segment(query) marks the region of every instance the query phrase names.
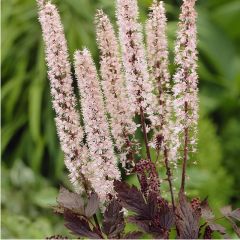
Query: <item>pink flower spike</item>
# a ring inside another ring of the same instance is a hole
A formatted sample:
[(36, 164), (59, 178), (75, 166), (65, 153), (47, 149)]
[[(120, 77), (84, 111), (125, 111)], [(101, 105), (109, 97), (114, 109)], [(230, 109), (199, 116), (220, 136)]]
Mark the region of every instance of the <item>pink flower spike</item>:
[(151, 121), (153, 126), (156, 122), (156, 118), (155, 115), (154, 108), (157, 102), (154, 94), (153, 93), (153, 87), (149, 77), (143, 42), (142, 28), (138, 21), (138, 8), (136, 0), (117, 0), (117, 13), (119, 32), (120, 41), (122, 50), (123, 62), (125, 71), (126, 83), (128, 94), (132, 105), (136, 113), (140, 114), (140, 108), (142, 108), (144, 112)]
[(136, 130), (136, 125), (133, 120), (134, 116), (134, 111), (131, 110), (131, 108), (126, 91), (125, 83), (122, 74), (122, 68), (120, 59), (119, 54), (119, 49), (117, 40), (112, 26), (107, 16), (100, 9), (96, 16), (97, 37), (97, 41), (100, 51), (100, 57), (102, 84), (103, 89), (106, 101), (106, 109), (110, 116), (111, 128), (112, 134), (114, 138), (116, 146), (122, 157), (120, 159), (124, 167), (125, 164), (125, 159), (130, 149), (126, 148), (126, 141), (128, 141), (129, 136), (134, 134)]
[(197, 40), (196, 21), (195, 0), (184, 0), (181, 10), (179, 27), (177, 37), (175, 48), (175, 62), (177, 66), (176, 72), (174, 76), (174, 95), (175, 99), (174, 102), (176, 118), (176, 126), (178, 126), (178, 135), (177, 146), (181, 146), (184, 141), (184, 132), (188, 131), (188, 139), (187, 143), (189, 152), (195, 151), (196, 135), (197, 131), (198, 113), (198, 76), (196, 71), (197, 67)]
[(154, 1), (151, 7), (151, 12), (148, 20), (146, 25), (147, 41), (148, 56), (148, 60), (150, 71), (150, 75), (156, 90), (157, 88), (158, 107), (157, 105), (158, 111), (158, 123), (156, 127), (156, 131), (154, 139), (156, 148), (162, 147), (166, 147), (169, 151), (169, 156), (171, 160), (175, 159), (175, 154), (172, 150), (171, 144), (172, 144), (173, 131), (172, 126), (173, 128), (172, 113), (173, 113), (172, 98), (170, 92), (171, 91), (170, 84), (170, 76), (168, 68), (169, 61), (168, 58), (168, 51), (166, 31), (167, 24), (167, 20), (164, 5), (162, 1)]
[(42, 28), (45, 45), (46, 57), (48, 68), (48, 74), (50, 82), (53, 106), (56, 113), (56, 119), (55, 117), (59, 139), (60, 139), (61, 147), (65, 155), (65, 163), (70, 173), (70, 180), (76, 187), (78, 192), (81, 192), (83, 187), (81, 182), (86, 181), (82, 173), (82, 167), (88, 160), (88, 154), (82, 143), (83, 137), (83, 131), (81, 125), (80, 127), (79, 114), (75, 109), (76, 101), (72, 85), (71, 71), (68, 59), (67, 45), (59, 14), (56, 7), (50, 3), (46, 3), (42, 0), (38, 0), (39, 8), (39, 20)]
[(113, 194), (113, 183), (114, 179), (120, 179), (120, 173), (117, 167), (117, 160), (114, 154), (112, 142), (109, 133), (108, 125), (104, 110), (103, 100), (95, 66), (88, 50), (85, 49), (81, 52), (76, 50), (75, 57), (75, 70), (78, 81), (78, 85), (81, 97), (81, 104), (84, 123), (90, 157), (92, 161), (90, 161), (87, 170), (90, 174), (88, 178), (99, 197), (103, 203), (105, 201), (109, 193)]

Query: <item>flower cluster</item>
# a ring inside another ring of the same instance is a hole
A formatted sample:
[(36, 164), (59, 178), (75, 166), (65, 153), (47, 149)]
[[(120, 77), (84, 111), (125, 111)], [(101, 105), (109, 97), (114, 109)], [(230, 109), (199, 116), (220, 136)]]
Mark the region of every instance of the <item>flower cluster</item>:
[(158, 195), (160, 191), (160, 181), (156, 168), (155, 164), (153, 162), (146, 160), (142, 160), (138, 162), (135, 167), (135, 171), (136, 171), (140, 180), (141, 190), (143, 194), (144, 194), (146, 198), (151, 194), (155, 194)]
[(133, 120), (134, 116), (134, 112), (130, 110), (129, 100), (127, 96), (126, 91), (125, 82), (122, 73), (122, 67), (120, 58), (119, 53), (119, 48), (117, 39), (115, 35), (114, 30), (112, 26), (108, 17), (101, 10), (96, 14), (97, 36), (97, 40), (100, 51), (101, 62), (100, 60), (102, 83), (103, 89), (106, 101), (106, 107), (107, 111), (111, 118), (111, 131), (114, 138), (115, 144), (117, 148), (120, 153), (121, 162), (125, 167), (125, 161), (127, 156), (131, 150), (131, 147), (127, 144), (130, 136), (133, 136), (136, 130), (136, 125)]
[(170, 88), (170, 75), (168, 69), (168, 63), (169, 65), (168, 56), (168, 48), (167, 43), (166, 30), (167, 20), (164, 6), (162, 1), (159, 3), (155, 0), (150, 8), (151, 12), (148, 20), (146, 25), (147, 41), (148, 64), (151, 72), (151, 77), (155, 82), (156, 87), (158, 91), (158, 100), (164, 103), (165, 102), (165, 98), (164, 94), (168, 93)]
[[(80, 105), (83, 122), (83, 128), (80, 123), (80, 116), (76, 108), (77, 101), (74, 95), (70, 65), (68, 61), (67, 46), (62, 26), (58, 12), (54, 5), (44, 0), (37, 0), (39, 5), (39, 16), (46, 48), (46, 58), (49, 69), (49, 76), (54, 107), (56, 114), (56, 123), (63, 152), (65, 153), (66, 165), (70, 172), (70, 179), (76, 185), (82, 186), (86, 190), (88, 195), (92, 192), (97, 193), (102, 203), (114, 197), (114, 181), (122, 179), (118, 165), (119, 158), (126, 173), (136, 174), (146, 198), (152, 194), (158, 195), (160, 185), (159, 168), (164, 162), (173, 208), (175, 208), (172, 178), (171, 162), (177, 163), (179, 158), (183, 164), (181, 189), (184, 190), (186, 165), (189, 152), (194, 150), (198, 111), (196, 62), (197, 58), (196, 47), (196, 13), (194, 8), (195, 0), (184, 0), (180, 17), (180, 21), (175, 50), (175, 62), (177, 66), (173, 86), (168, 68), (169, 63), (167, 38), (166, 34), (167, 20), (163, 3), (154, 0), (146, 26), (147, 44), (147, 55), (145, 49), (141, 25), (138, 21), (138, 8), (136, 0), (117, 0), (117, 21), (119, 29), (119, 40), (115, 35), (113, 27), (108, 17), (100, 9), (96, 15), (97, 42), (100, 52), (100, 78), (97, 71), (90, 53), (87, 49), (75, 52), (75, 73), (80, 94)], [(138, 135), (144, 136), (142, 145)], [(141, 134), (134, 134), (140, 132), (137, 126), (141, 126)], [(155, 150), (149, 147), (155, 146)]]
[(87, 143), (91, 160), (89, 161), (87, 171), (91, 173), (92, 172), (91, 176), (89, 180), (97, 193), (98, 193), (101, 200), (105, 199), (107, 193), (113, 193), (113, 179), (120, 179), (120, 173), (117, 167), (117, 161), (114, 154), (112, 142), (110, 138), (107, 120), (104, 112), (103, 99), (99, 84), (95, 67), (88, 49), (84, 49), (82, 52), (78, 51), (75, 54), (75, 68), (81, 99), (82, 112), (84, 123), (84, 128), (87, 135)]
[(196, 46), (197, 42), (196, 40), (197, 36), (196, 31), (196, 12), (194, 8), (196, 0), (183, 0), (182, 10), (180, 16), (180, 20), (175, 49), (175, 62), (177, 66), (176, 72), (174, 76), (174, 85), (173, 89), (174, 95), (174, 101), (173, 105), (175, 110), (176, 118), (176, 135), (178, 135), (178, 139), (175, 143), (179, 149), (184, 143), (184, 148), (188, 148), (189, 152), (195, 152), (196, 139), (198, 116), (198, 78), (196, 70), (197, 66), (197, 53)]
[[(65, 163), (70, 172), (70, 178), (73, 184), (80, 188), (83, 181), (84, 181), (81, 168), (82, 165), (88, 162), (88, 155), (86, 149), (82, 144), (83, 136), (83, 130), (80, 125), (79, 114), (76, 109), (76, 100), (72, 85), (71, 69), (68, 57), (67, 46), (62, 25), (61, 23), (59, 14), (56, 8), (53, 4), (38, 0), (39, 8), (39, 20), (41, 24), (46, 48), (46, 59), (49, 69), (48, 74), (50, 81), (53, 106), (56, 113), (56, 117), (55, 119), (59, 138), (61, 143), (61, 147), (65, 155)], [(81, 192), (81, 189), (77, 190)]]
[(150, 74), (151, 78), (154, 83), (154, 86), (157, 91), (158, 109), (158, 121), (157, 130), (155, 134), (154, 141), (155, 148), (158, 150), (167, 148), (169, 153), (169, 157), (172, 161), (176, 161), (175, 156), (175, 149), (172, 145), (173, 131), (174, 124), (172, 120), (173, 109), (172, 102), (171, 90), (170, 81), (170, 74), (168, 68), (169, 63), (168, 56), (168, 49), (166, 33), (167, 21), (164, 5), (162, 1), (159, 2), (155, 0), (150, 8), (151, 12), (148, 20), (146, 25), (147, 41), (148, 63), (150, 70)]
[(119, 32), (119, 36), (122, 49), (122, 56), (126, 79), (126, 84), (129, 97), (131, 105), (134, 111), (140, 115), (143, 111), (151, 121), (154, 126), (157, 121), (154, 110), (156, 105), (156, 98), (153, 92), (153, 87), (149, 78), (148, 68), (146, 59), (145, 55), (145, 51), (143, 41), (142, 28), (138, 21), (138, 9), (136, 0), (117, 0), (117, 13)]

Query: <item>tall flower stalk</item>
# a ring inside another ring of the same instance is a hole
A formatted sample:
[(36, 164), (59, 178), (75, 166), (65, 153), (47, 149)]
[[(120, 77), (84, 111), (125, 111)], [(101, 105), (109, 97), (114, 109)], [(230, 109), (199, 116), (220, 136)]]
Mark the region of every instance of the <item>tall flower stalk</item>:
[(138, 21), (138, 8), (136, 0), (117, 0), (117, 14), (119, 31), (119, 35), (122, 51), (123, 64), (124, 66), (126, 80), (126, 84), (131, 106), (136, 113), (140, 116), (142, 129), (144, 135), (144, 139), (146, 147), (146, 151), (148, 159), (151, 159), (148, 136), (147, 135), (148, 129), (145, 122), (145, 117), (149, 118), (154, 126), (157, 120), (154, 110), (154, 106), (156, 105), (156, 99), (153, 93), (153, 87), (149, 78), (148, 70), (144, 47), (143, 42), (142, 28)]
[(46, 60), (49, 69), (48, 74), (50, 81), (53, 106), (56, 114), (55, 120), (62, 149), (65, 155), (65, 163), (70, 172), (70, 177), (71, 181), (78, 189), (81, 193), (83, 185), (86, 191), (88, 189), (87, 182), (82, 171), (82, 165), (85, 165), (88, 161), (88, 152), (83, 143), (83, 130), (80, 125), (79, 114), (76, 109), (76, 100), (73, 89), (70, 64), (68, 60), (68, 54), (66, 41), (59, 14), (55, 6), (51, 3), (39, 0), (38, 2), (39, 8), (39, 20), (41, 24), (43, 36), (45, 42)]
[(172, 144), (172, 131), (173, 127), (172, 114), (173, 114), (170, 81), (170, 76), (168, 68), (169, 63), (168, 56), (168, 50), (166, 32), (167, 20), (164, 5), (162, 1), (158, 2), (157, 0), (154, 0), (150, 10), (151, 10), (146, 26), (147, 40), (148, 63), (150, 70), (150, 75), (155, 87), (157, 91), (158, 106), (158, 113), (159, 121), (154, 138), (154, 142), (158, 157), (161, 150), (166, 168), (166, 172), (170, 190), (172, 202), (173, 207), (175, 208), (173, 189), (172, 182), (172, 175), (170, 165), (170, 160), (173, 161), (175, 160), (174, 148)]
[(197, 44), (196, 17), (195, 4), (196, 0), (184, 0), (181, 10), (179, 27), (177, 35), (175, 50), (175, 61), (177, 68), (174, 78), (174, 82), (175, 84), (173, 89), (174, 93), (174, 105), (176, 116), (176, 127), (178, 138), (176, 145), (180, 147), (183, 146), (183, 156), (179, 155), (182, 159), (183, 164), (182, 167), (181, 191), (185, 191), (186, 167), (190, 152), (195, 152), (196, 139), (198, 116), (198, 78), (196, 70), (197, 66)]
[(119, 153), (121, 162), (124, 167), (126, 162), (130, 155), (133, 150), (131, 145), (133, 144), (131, 140), (136, 130), (136, 125), (133, 120), (135, 112), (131, 110), (128, 97), (126, 91), (125, 82), (123, 77), (122, 70), (121, 59), (120, 59), (118, 42), (114, 32), (113, 26), (111, 24), (109, 18), (102, 12), (104, 11), (99, 10), (96, 16), (97, 40), (98, 45), (100, 50), (100, 54), (101, 62), (100, 60), (102, 83), (103, 89), (106, 100), (106, 109), (111, 118), (111, 130), (117, 149)]
[(113, 145), (110, 136), (106, 117), (104, 112), (104, 108), (102, 94), (97, 76), (97, 73), (91, 56), (88, 50), (84, 49), (82, 52), (78, 51), (75, 54), (75, 68), (81, 99), (82, 111), (86, 135), (87, 135), (87, 143), (91, 160), (89, 163), (88, 171), (92, 171), (95, 172), (94, 177), (89, 179), (92, 185), (102, 201), (106, 199), (107, 194), (113, 193), (113, 180), (120, 179), (120, 173), (117, 167), (117, 160), (113, 150)]

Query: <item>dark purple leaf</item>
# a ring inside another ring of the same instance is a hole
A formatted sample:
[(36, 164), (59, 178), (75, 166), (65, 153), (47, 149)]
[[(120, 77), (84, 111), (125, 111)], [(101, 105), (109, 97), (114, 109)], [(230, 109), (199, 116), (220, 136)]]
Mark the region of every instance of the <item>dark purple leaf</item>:
[(225, 216), (229, 216), (229, 215), (232, 211), (232, 207), (228, 205), (228, 206), (223, 207), (220, 209), (221, 213)]
[(156, 194), (152, 193), (151, 192), (148, 196), (146, 205), (148, 205), (144, 208), (146, 208), (148, 212), (145, 216), (141, 213), (133, 216), (128, 217), (128, 221), (135, 224), (144, 231), (148, 233), (153, 235), (156, 238), (167, 238), (169, 234), (169, 229), (173, 226), (174, 222), (174, 214), (172, 208), (170, 208), (167, 202), (163, 199), (159, 199), (159, 198)]
[(231, 224), (233, 229), (234, 230), (238, 237), (240, 237), (240, 229), (237, 225), (230, 217), (226, 217)]
[(240, 236), (240, 229), (234, 221), (234, 220), (239, 221), (240, 219), (240, 209), (237, 209), (233, 211), (232, 210), (231, 206), (227, 206), (223, 208), (222, 207), (221, 211), (225, 218), (229, 221), (232, 226), (233, 229), (238, 236), (239, 238)]
[(176, 224), (179, 232), (180, 238), (185, 239), (196, 239), (198, 238), (199, 230), (199, 223), (200, 217), (201, 215), (199, 211), (194, 211), (191, 206), (191, 204), (187, 201), (186, 197), (183, 193), (179, 193), (179, 203), (176, 209)]
[(236, 209), (229, 214), (229, 216), (233, 218), (238, 221), (240, 221), (240, 208)]
[(159, 210), (159, 215), (160, 225), (163, 229), (170, 230), (173, 225), (174, 225), (175, 221), (175, 217), (173, 209), (170, 207), (169, 206), (167, 202), (164, 202), (161, 206)]
[(238, 221), (240, 221), (240, 208), (233, 210), (229, 215), (230, 217)]
[(130, 232), (126, 234), (125, 233), (124, 239), (140, 239), (142, 237), (143, 233), (139, 231), (132, 231), (134, 232)]
[(170, 208), (168, 204), (165, 200), (161, 199), (154, 193), (149, 193), (146, 202), (141, 192), (135, 187), (131, 187), (125, 183), (119, 182), (115, 182), (115, 188), (118, 197), (121, 202), (122, 206), (129, 210), (134, 212), (136, 215), (128, 217), (128, 221), (135, 224), (144, 231), (151, 234), (156, 238), (167, 238), (169, 234), (169, 230), (173, 226), (174, 222), (174, 214), (172, 208)]
[(68, 191), (66, 188), (62, 187), (61, 186), (59, 194), (57, 198), (57, 202), (59, 203), (60, 207), (66, 208), (73, 211), (74, 212), (82, 214), (84, 213), (84, 202), (82, 198), (79, 194)]
[(213, 233), (212, 229), (208, 226), (206, 226), (203, 237), (203, 239), (212, 239), (212, 235)]
[(99, 206), (99, 199), (96, 193), (94, 193), (89, 197), (87, 205), (85, 209), (85, 215), (90, 218), (91, 217), (95, 214)]
[(226, 229), (222, 226), (219, 224), (213, 223), (209, 223), (208, 225), (211, 229), (212, 231), (216, 231), (220, 233), (221, 235), (225, 235), (226, 233)]
[(117, 181), (115, 181), (114, 184), (114, 188), (117, 193), (117, 196), (120, 201), (121, 201), (121, 205), (128, 210), (132, 211), (138, 214), (147, 218), (149, 218), (149, 210), (148, 205), (147, 205), (141, 192), (134, 186), (131, 187), (127, 184), (123, 182)]
[(66, 222), (65, 225), (71, 232), (73, 234), (82, 237), (84, 237), (92, 239), (99, 239), (102, 237), (92, 230), (91, 229), (88, 222), (84, 219), (79, 217), (71, 211), (65, 210), (64, 213), (64, 218)]
[(127, 218), (129, 222), (135, 224), (144, 231), (148, 233), (150, 233), (150, 222), (152, 221), (148, 220), (145, 220), (141, 219), (140, 220), (138, 216), (130, 216)]
[(103, 225), (102, 230), (108, 237), (109, 238), (114, 238), (123, 232), (125, 225), (123, 216), (122, 207), (118, 202), (117, 200), (113, 199), (108, 205), (105, 212), (104, 213)]
[[(219, 224), (215, 223), (215, 217), (211, 209), (210, 208), (207, 200), (204, 200), (201, 204), (201, 214), (203, 218), (207, 223), (208, 228), (207, 231), (211, 232), (209, 231), (211, 230), (213, 232), (215, 231), (221, 234), (222, 236), (227, 237), (226, 229), (222, 226)], [(229, 206), (228, 206), (221, 209), (222, 213), (223, 213), (227, 214), (230, 210)], [(206, 229), (204, 230), (206, 231)], [(208, 230), (209, 228), (210, 230)]]
[(147, 200), (148, 214), (150, 219), (154, 218), (155, 217), (157, 213), (158, 203), (157, 195), (156, 194), (151, 192), (152, 193), (149, 193)]
[(128, 216), (128, 221), (132, 223), (137, 225), (137, 226), (145, 232), (154, 236), (154, 238), (159, 239), (163, 239), (168, 238), (169, 232), (168, 230), (161, 227), (159, 223), (158, 225), (157, 218), (155, 223), (154, 218), (152, 221), (148, 220), (143, 220), (138, 218), (138, 216), (130, 216), (129, 218)]
[(213, 220), (215, 216), (214, 215), (211, 209), (207, 200), (206, 198), (201, 204), (201, 215), (204, 220), (208, 222), (209, 221)]

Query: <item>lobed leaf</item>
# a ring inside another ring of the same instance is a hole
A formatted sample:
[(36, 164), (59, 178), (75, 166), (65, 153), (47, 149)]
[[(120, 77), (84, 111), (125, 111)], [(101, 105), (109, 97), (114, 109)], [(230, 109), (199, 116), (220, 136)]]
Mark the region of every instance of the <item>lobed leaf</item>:
[(240, 208), (239, 208), (237, 209), (236, 209), (229, 214), (230, 217), (238, 221), (240, 221)]
[(222, 208), (221, 209), (221, 213), (226, 217), (231, 217), (233, 220), (240, 221), (240, 208), (238, 208), (234, 210), (233, 211), (231, 206), (226, 206)]
[[(201, 214), (203, 218), (207, 223), (207, 228), (206, 226), (204, 235), (213, 235), (211, 234), (215, 231), (226, 237), (227, 237), (227, 233), (225, 227), (222, 226), (222, 225), (215, 223), (215, 217), (210, 207), (209, 206), (207, 199), (205, 199), (201, 204)], [(221, 210), (224, 212), (229, 212), (229, 208), (228, 206), (224, 209)]]
[(122, 208), (118, 201), (114, 199), (108, 205), (104, 213), (103, 225), (102, 230), (108, 237), (109, 238), (114, 238), (116, 237), (123, 232), (125, 226), (124, 219), (123, 215)]
[(205, 221), (208, 221), (206, 222), (213, 220), (215, 216), (214, 215), (210, 207), (207, 199), (206, 199), (202, 201), (201, 204), (201, 215)]
[(218, 232), (222, 235), (226, 235), (227, 234), (226, 231), (225, 227), (222, 226), (222, 225), (214, 223), (209, 223), (209, 225), (208, 225), (212, 231), (214, 231)]
[(240, 210), (239, 208), (232, 211), (232, 207), (230, 206), (226, 206), (221, 209), (221, 212), (224, 216), (230, 223), (231, 224), (233, 229), (237, 235), (239, 238), (240, 236), (240, 229), (235, 222), (236, 221), (240, 221)]
[(179, 197), (179, 203), (176, 209), (176, 225), (179, 232), (179, 237), (183, 239), (197, 239), (199, 234), (199, 223), (201, 214), (197, 211), (194, 211), (191, 206), (191, 205), (187, 200), (186, 195), (185, 197), (184, 193), (180, 192)]
[(225, 216), (228, 216), (232, 211), (232, 207), (228, 205), (228, 206), (223, 207), (220, 209), (221, 213)]
[(88, 222), (84, 219), (79, 217), (71, 211), (67, 210), (65, 210), (64, 213), (64, 218), (66, 222), (65, 225), (71, 232), (73, 234), (82, 237), (84, 237), (92, 239), (99, 239), (102, 237), (95, 232), (93, 231), (96, 229), (91, 230), (91, 229)]
[(169, 206), (166, 201), (162, 206), (159, 211), (159, 215), (160, 225), (163, 229), (170, 230), (173, 226), (175, 222), (175, 217), (173, 209), (169, 207)]
[(91, 217), (96, 213), (99, 206), (99, 198), (97, 194), (95, 193), (94, 193), (89, 197), (88, 202), (85, 209), (85, 215), (90, 218)]
[(57, 201), (61, 207), (71, 210), (74, 212), (81, 214), (84, 214), (84, 202), (82, 198), (79, 194), (68, 191), (66, 188), (62, 187), (61, 186), (59, 194), (57, 198)]
[(121, 201), (121, 205), (128, 210), (132, 211), (138, 214), (139, 215), (149, 218), (149, 212), (148, 205), (147, 205), (141, 192), (134, 186), (131, 187), (127, 184), (123, 182), (117, 181), (115, 181), (114, 184), (114, 188), (117, 193), (117, 196), (120, 201)]
[(138, 217), (140, 216), (130, 216), (127, 218), (129, 222), (135, 224), (140, 228), (147, 233), (151, 233), (150, 229), (150, 225), (149, 227), (151, 221), (149, 220), (145, 220)]

